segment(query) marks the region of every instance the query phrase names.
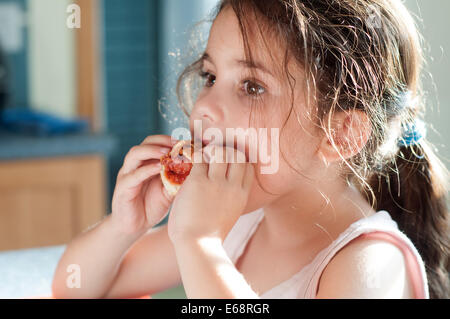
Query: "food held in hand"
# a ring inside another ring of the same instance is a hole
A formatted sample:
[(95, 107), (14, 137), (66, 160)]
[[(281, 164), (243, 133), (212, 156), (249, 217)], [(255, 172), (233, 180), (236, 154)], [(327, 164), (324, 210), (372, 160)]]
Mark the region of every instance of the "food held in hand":
[(174, 145), (171, 151), (160, 159), (162, 166), (160, 174), (164, 186), (170, 196), (175, 196), (182, 184), (189, 174), (193, 166), (192, 161), (194, 146), (192, 142), (183, 140)]

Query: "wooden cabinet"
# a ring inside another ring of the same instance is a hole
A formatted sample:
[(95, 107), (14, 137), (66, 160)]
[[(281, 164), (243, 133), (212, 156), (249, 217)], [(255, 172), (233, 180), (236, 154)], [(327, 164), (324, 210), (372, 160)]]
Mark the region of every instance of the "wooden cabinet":
[(87, 156), (80, 156), (0, 162), (0, 250), (7, 250), (64, 244), (83, 231), (103, 218), (105, 214), (105, 201), (106, 197), (105, 186), (105, 162), (102, 155), (91, 155)]

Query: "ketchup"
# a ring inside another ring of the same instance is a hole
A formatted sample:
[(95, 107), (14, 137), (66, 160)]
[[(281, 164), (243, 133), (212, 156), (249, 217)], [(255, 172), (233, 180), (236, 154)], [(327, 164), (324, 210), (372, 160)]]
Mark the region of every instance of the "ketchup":
[(167, 179), (173, 183), (181, 185), (187, 177), (192, 169), (193, 165), (187, 158), (182, 155), (178, 155), (173, 158), (168, 154), (161, 158), (161, 164), (165, 167), (165, 171)]

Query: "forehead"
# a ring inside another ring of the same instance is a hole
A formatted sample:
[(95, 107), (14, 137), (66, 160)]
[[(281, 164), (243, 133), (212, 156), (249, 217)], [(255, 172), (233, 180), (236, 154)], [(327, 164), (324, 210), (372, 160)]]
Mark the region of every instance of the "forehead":
[(228, 49), (228, 51), (232, 52), (239, 55), (236, 57), (242, 58), (243, 50), (243, 43), (241, 33), (239, 26), (237, 17), (231, 7), (227, 6), (221, 11), (214, 21), (212, 26), (210, 32), (207, 48), (210, 51), (223, 50)]
[[(216, 55), (218, 59), (233, 60), (244, 60), (248, 58), (245, 54), (244, 44), (239, 21), (233, 9), (229, 5), (222, 10), (214, 21), (211, 29), (206, 51), (211, 54), (214, 58)], [(284, 46), (280, 46), (279, 41), (274, 35), (270, 34), (262, 24), (258, 26), (255, 19), (251, 19), (246, 15), (245, 21), (241, 21), (244, 25), (248, 43), (252, 56), (255, 61), (259, 61), (268, 68), (274, 71), (279, 70), (284, 54)], [(272, 45), (275, 40), (278, 45)]]

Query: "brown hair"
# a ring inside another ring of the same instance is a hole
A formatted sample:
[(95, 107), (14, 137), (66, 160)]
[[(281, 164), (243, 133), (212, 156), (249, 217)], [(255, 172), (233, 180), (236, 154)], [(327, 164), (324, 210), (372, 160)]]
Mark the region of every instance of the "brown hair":
[[(447, 171), (434, 154), (430, 144), (425, 140), (409, 145), (399, 145), (403, 127), (410, 125), (424, 113), (424, 97), (420, 77), (424, 62), (419, 35), (412, 18), (402, 3), (394, 0), (221, 0), (215, 12), (215, 17), (227, 6), (231, 6), (238, 17), (248, 59), (252, 59), (248, 37), (252, 23), (249, 19), (256, 19), (258, 26), (264, 25), (286, 44), (284, 70), (293, 95), (295, 85), (287, 67), (287, 56), (293, 56), (304, 69), (306, 76), (306, 86), (314, 100), (315, 115), (326, 133), (330, 136), (325, 124), (334, 112), (358, 109), (368, 114), (373, 132), (362, 152), (345, 162), (352, 172), (346, 178), (359, 188), (376, 210), (386, 210), (415, 245), (424, 260), (432, 298), (450, 298), (449, 259), (450, 244), (449, 231), (449, 216), (446, 205)], [(180, 76), (177, 87), (180, 103), (187, 114), (186, 108), (193, 105), (197, 76), (202, 62), (200, 58), (187, 67)]]

